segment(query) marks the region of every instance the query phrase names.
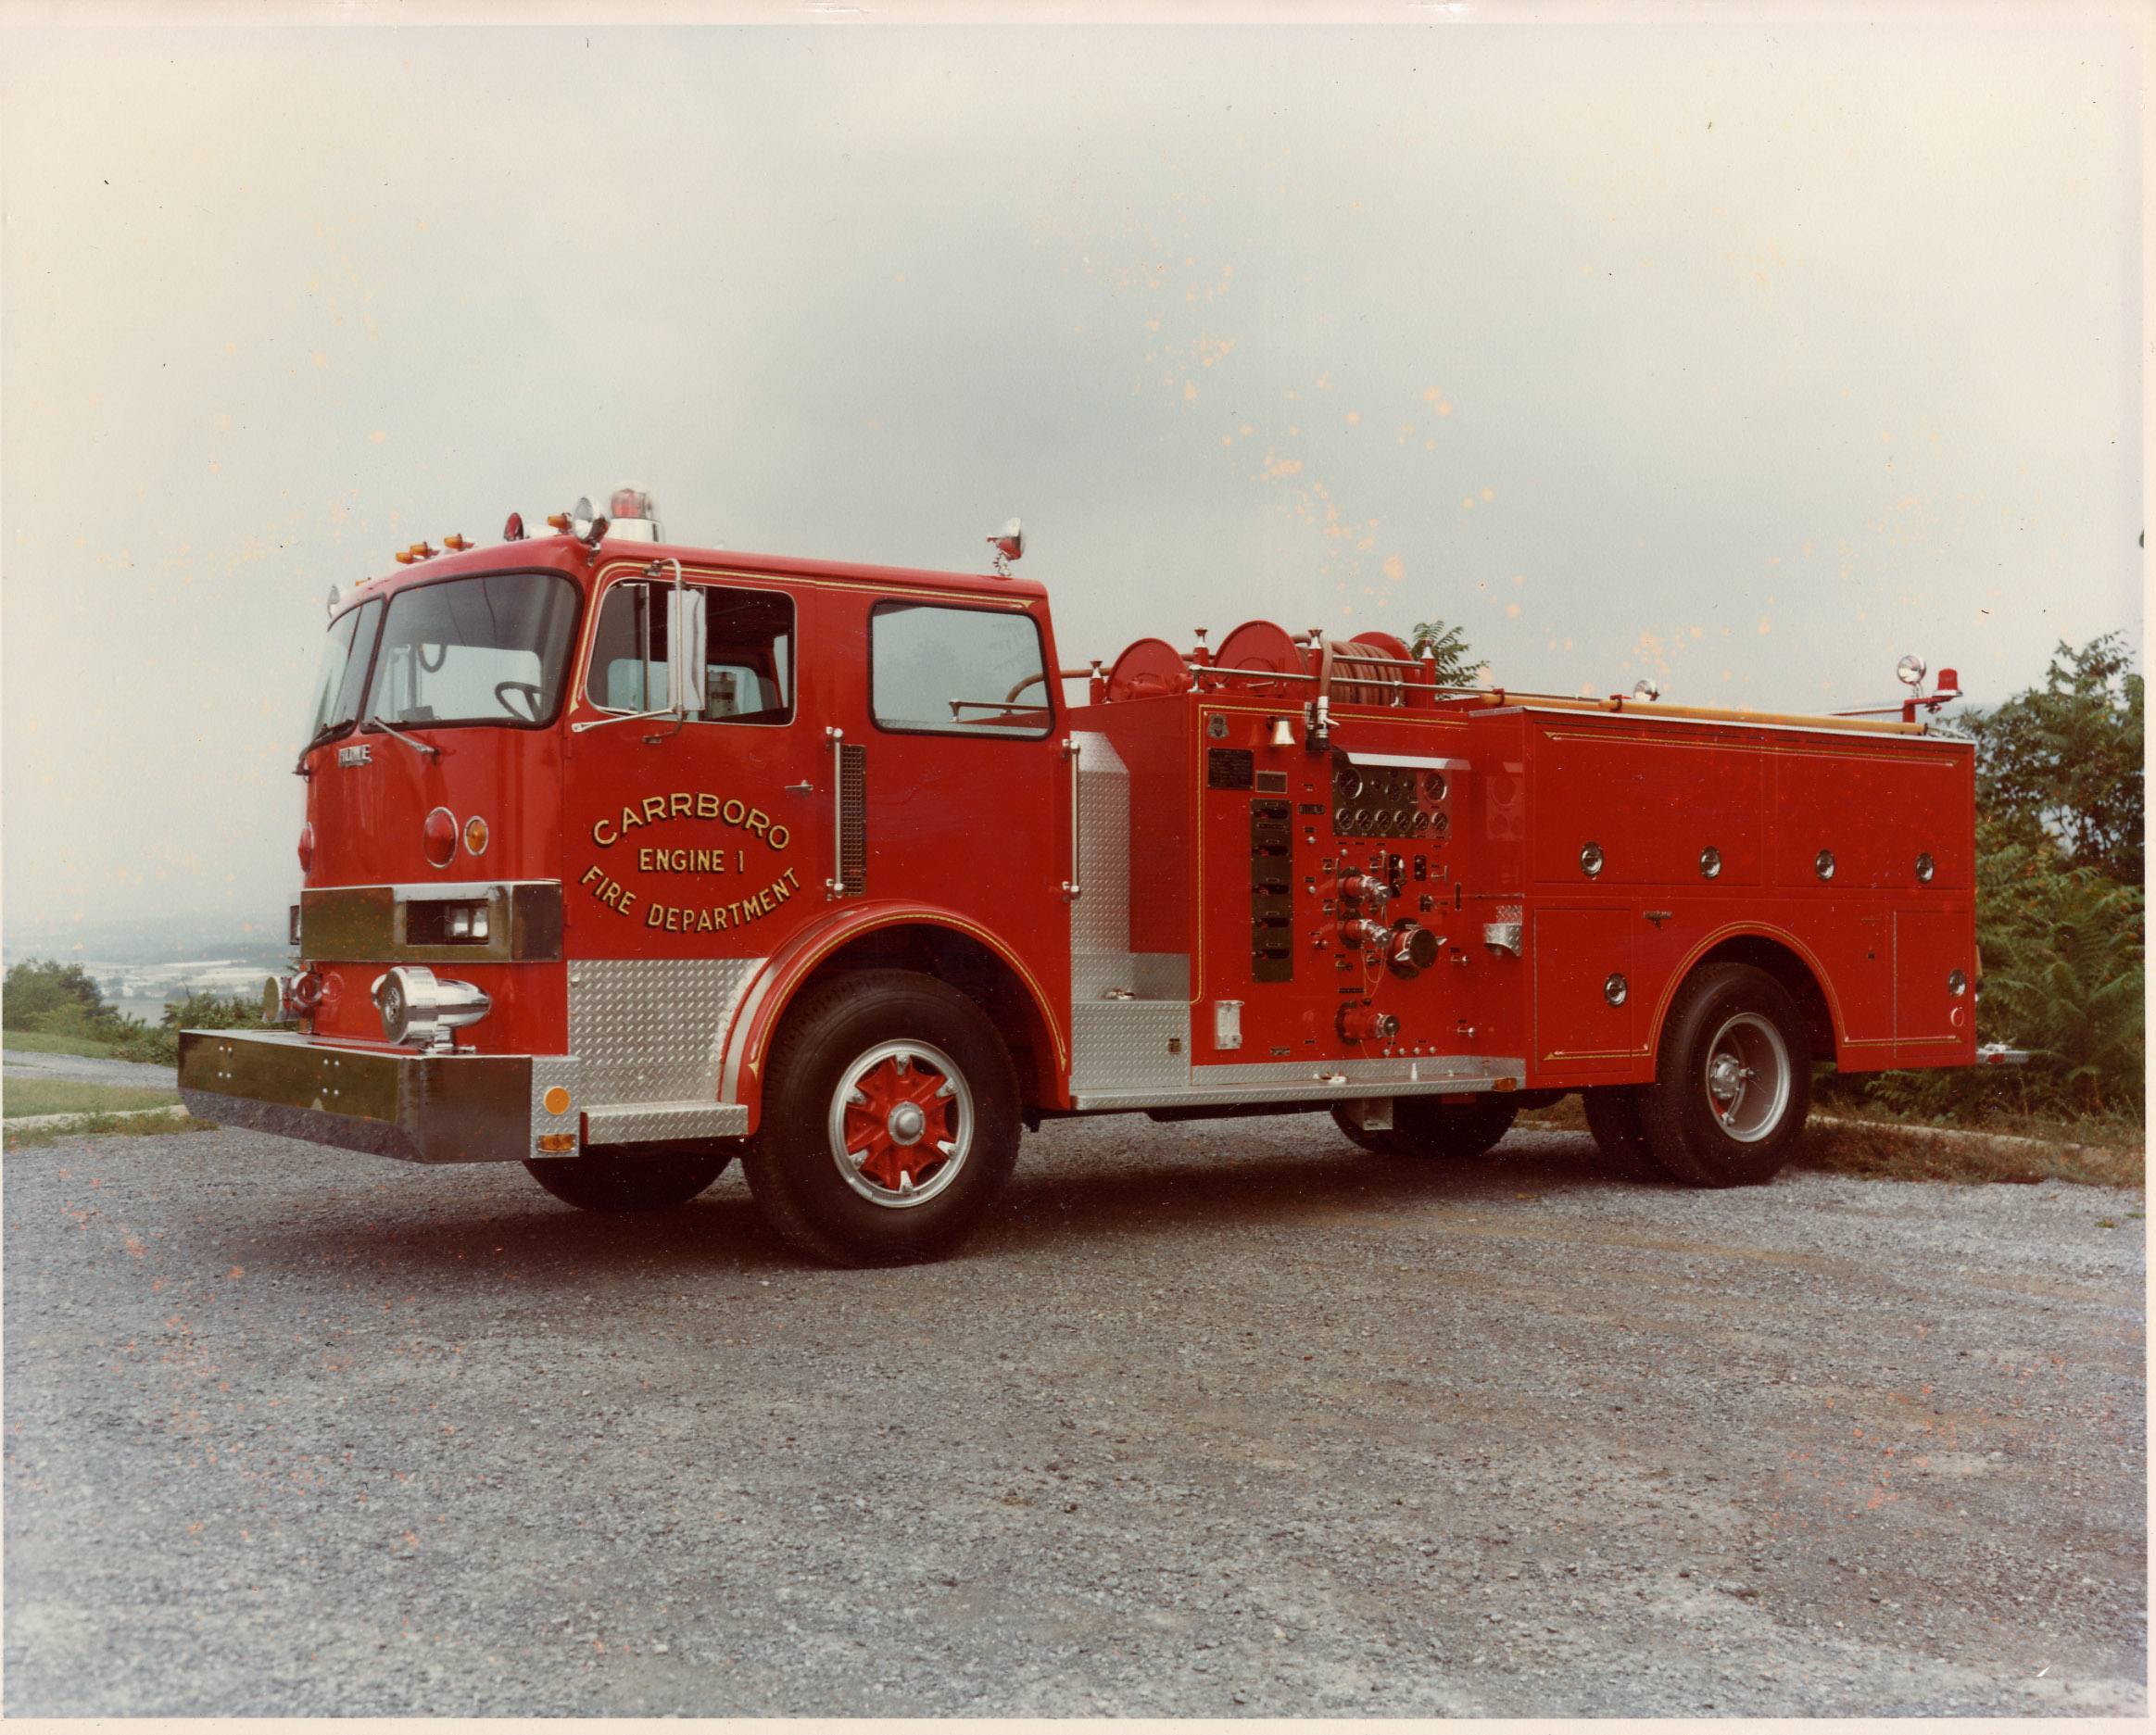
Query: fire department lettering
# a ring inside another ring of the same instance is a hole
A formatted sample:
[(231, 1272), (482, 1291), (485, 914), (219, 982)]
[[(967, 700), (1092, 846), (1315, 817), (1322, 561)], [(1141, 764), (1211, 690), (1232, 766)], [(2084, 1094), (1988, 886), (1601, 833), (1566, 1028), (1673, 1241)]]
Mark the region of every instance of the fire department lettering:
[[(649, 873), (720, 874), (729, 872), (726, 849), (639, 849), (638, 855), (639, 871)], [(742, 853), (736, 850), (737, 859)]]
[(788, 827), (774, 823), (768, 815), (737, 798), (722, 798), (709, 792), (672, 792), (647, 796), (635, 804), (623, 806), (618, 823), (602, 817), (592, 824), (592, 841), (604, 849), (619, 841), (632, 830), (682, 819), (715, 821), (745, 830), (778, 849), (786, 849), (791, 836)]
[(646, 926), (684, 933), (726, 931), (772, 912), (793, 895), (798, 886), (793, 870), (788, 869), (775, 881), (740, 901), (703, 908), (679, 908), (653, 903), (647, 907)]
[[(723, 932), (740, 927), (776, 910), (800, 888), (795, 871), (789, 868), (762, 889), (737, 901), (705, 907), (675, 907), (646, 900), (645, 926), (680, 933)], [(578, 883), (602, 904), (628, 916), (639, 899), (638, 895), (626, 890), (596, 865), (587, 868)]]

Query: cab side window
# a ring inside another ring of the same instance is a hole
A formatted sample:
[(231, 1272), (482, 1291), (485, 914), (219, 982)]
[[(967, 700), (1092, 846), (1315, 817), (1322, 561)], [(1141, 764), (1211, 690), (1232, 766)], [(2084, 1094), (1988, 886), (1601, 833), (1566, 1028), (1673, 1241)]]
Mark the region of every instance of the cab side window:
[(702, 654), (690, 660), (686, 705), (692, 721), (784, 724), (794, 716), (794, 605), (789, 596), (775, 593), (696, 585), (681, 586), (638, 581), (614, 584), (605, 594), (597, 621), (586, 686), (587, 698), (602, 710), (634, 713), (671, 709), (675, 700), (669, 690), (672, 643), (678, 633)]
[(1028, 612), (894, 602), (876, 603), (871, 612), (872, 706), (876, 724), (888, 730), (1039, 739), (1052, 729), (1053, 720), (1040, 628)]

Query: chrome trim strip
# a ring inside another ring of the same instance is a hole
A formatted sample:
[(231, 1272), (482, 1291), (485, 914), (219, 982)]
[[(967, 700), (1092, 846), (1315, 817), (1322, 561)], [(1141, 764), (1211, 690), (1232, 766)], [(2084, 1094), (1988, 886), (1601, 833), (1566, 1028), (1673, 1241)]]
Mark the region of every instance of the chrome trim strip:
[[(776, 978), (777, 972), (767, 967), (762, 968), (738, 1008), (725, 1037), (718, 1095), (723, 1103), (738, 1103), (740, 1092), (740, 1069), (745, 1058), (749, 1037), (762, 1004)], [(771, 963), (769, 959), (759, 962), (766, 967)]]
[(594, 1145), (647, 1142), (694, 1138), (744, 1137), (748, 1130), (748, 1110), (744, 1105), (692, 1100), (610, 1104), (586, 1110), (587, 1142)]
[(1454, 1055), (1349, 1060), (1334, 1063), (1304, 1062), (1217, 1064), (1191, 1068), (1192, 1084), (1180, 1088), (1074, 1089), (1074, 1108), (1101, 1111), (1251, 1101), (1329, 1101), (1369, 1097), (1476, 1093), (1524, 1088), (1526, 1067), (1522, 1058)]
[[(559, 880), (440, 882), (302, 888), (299, 897), (300, 953), (308, 961), (455, 963), (510, 962), (557, 962), (562, 961), (562, 888)], [(456, 945), (411, 945), (405, 940), (406, 912), (411, 903), (484, 900), (488, 904), (488, 937), (485, 942)]]
[(1362, 752), (1337, 740), (1339, 725), (1335, 723), (1335, 743), (1354, 764), (1373, 766), (1464, 772), (1471, 770), (1471, 761), (1464, 759)]
[(1927, 724), (1905, 731), (1900, 725), (1857, 728), (1792, 716), (1767, 721), (1748, 719), (1740, 715), (1721, 716), (1685, 715), (1666, 710), (1649, 702), (1619, 712), (1595, 709), (1576, 710), (1519, 702), (1472, 712), (1474, 718), (1489, 718), (1523, 713), (1576, 720), (1595, 717), (1701, 729), (1790, 730), (1803, 733), (1860, 736), (1873, 743), (1897, 740), (1922, 741), (1932, 747), (1967, 745), (1941, 733), (1931, 732)]

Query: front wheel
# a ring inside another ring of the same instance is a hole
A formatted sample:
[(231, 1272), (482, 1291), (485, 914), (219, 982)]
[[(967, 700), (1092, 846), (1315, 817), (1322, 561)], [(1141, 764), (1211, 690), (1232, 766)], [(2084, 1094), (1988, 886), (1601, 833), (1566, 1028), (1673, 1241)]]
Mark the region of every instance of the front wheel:
[(1332, 1110), (1336, 1125), (1353, 1142), (1374, 1154), (1421, 1159), (1465, 1161), (1482, 1155), (1499, 1142), (1511, 1127), (1518, 1107), (1504, 1098), (1490, 1096), (1465, 1100), (1456, 1097), (1423, 1095), (1393, 1099), (1393, 1128), (1368, 1132), (1353, 1125), (1343, 1108)]
[(788, 1012), (772, 1050), (761, 1126), (743, 1161), (750, 1190), (772, 1226), (795, 1248), (826, 1264), (848, 1266), (911, 1263), (941, 1256), (976, 1227), (1015, 1165), (1020, 1128), (1015, 1075), (1006, 1047), (982, 1010), (938, 979), (888, 969), (834, 978), (808, 990)]
[(554, 1197), (579, 1209), (605, 1213), (634, 1213), (671, 1209), (699, 1196), (717, 1179), (731, 1161), (731, 1150), (627, 1146), (593, 1146), (573, 1158), (525, 1160), (524, 1166), (540, 1186)]
[(1783, 1168), (1802, 1132), (1810, 1096), (1810, 1052), (1806, 1025), (1793, 1000), (1774, 978), (1751, 965), (1725, 964), (1702, 969), (1686, 983), (1670, 1016), (1658, 1060), (1657, 1083), (1641, 1096), (1641, 1118), (1654, 1157), (1673, 1176), (1695, 1186), (1719, 1188), (1764, 1184)]

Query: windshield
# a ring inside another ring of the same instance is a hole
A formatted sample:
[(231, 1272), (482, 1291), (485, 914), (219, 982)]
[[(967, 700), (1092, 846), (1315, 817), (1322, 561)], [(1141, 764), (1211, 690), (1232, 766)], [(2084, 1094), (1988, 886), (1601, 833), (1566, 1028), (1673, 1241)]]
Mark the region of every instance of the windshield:
[(372, 599), (359, 607), (348, 610), (331, 622), (317, 678), (307, 736), (309, 745), (355, 722), (383, 608), (379, 599)]
[(524, 572), (448, 580), (402, 591), (390, 598), (363, 715), (401, 727), (458, 723), (531, 724), (549, 722), (560, 704), (577, 607), (577, 590), (570, 581), (557, 574)]

